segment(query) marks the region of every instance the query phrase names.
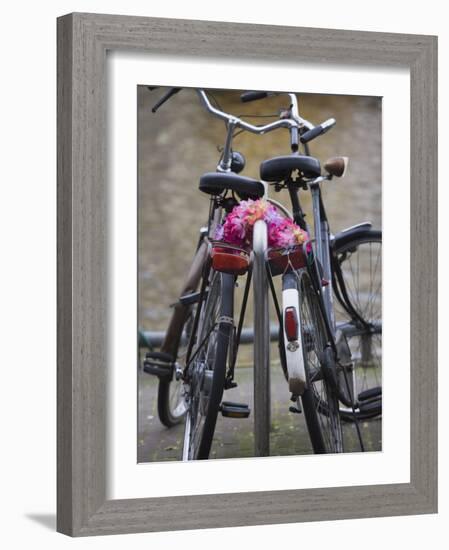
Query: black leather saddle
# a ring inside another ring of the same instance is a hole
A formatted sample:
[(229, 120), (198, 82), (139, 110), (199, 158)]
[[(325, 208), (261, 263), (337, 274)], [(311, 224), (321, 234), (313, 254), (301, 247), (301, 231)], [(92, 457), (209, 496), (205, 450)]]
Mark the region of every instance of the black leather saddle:
[(200, 178), (199, 189), (207, 194), (218, 195), (228, 189), (236, 192), (240, 198), (244, 200), (249, 199), (257, 199), (262, 197), (265, 191), (264, 186), (260, 181), (239, 175), (232, 172), (209, 172), (211, 173), (206, 173)]
[(290, 177), (296, 171), (298, 171), (298, 177), (313, 178), (321, 176), (321, 169), (319, 160), (313, 157), (298, 155), (289, 155), (287, 156), (281, 156), (266, 160), (260, 165), (260, 176), (262, 180), (270, 182), (279, 182), (284, 181)]

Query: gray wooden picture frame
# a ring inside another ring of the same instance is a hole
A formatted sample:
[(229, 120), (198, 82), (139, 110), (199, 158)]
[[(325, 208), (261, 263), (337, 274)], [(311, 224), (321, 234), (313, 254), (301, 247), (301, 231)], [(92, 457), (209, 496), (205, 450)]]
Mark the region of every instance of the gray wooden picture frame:
[[(429, 36), (286, 27), (75, 13), (58, 18), (58, 435), (57, 530), (75, 536), (236, 526), (431, 513), (437, 512), (437, 37)], [(243, 56), (257, 59), (381, 65), (409, 68), (411, 77), (411, 314), (410, 325), (411, 347), (411, 483), (379, 485), (119, 500), (106, 500), (106, 454), (107, 298), (108, 190), (106, 174), (106, 54), (107, 50), (130, 50), (148, 53), (220, 57), (232, 60)]]

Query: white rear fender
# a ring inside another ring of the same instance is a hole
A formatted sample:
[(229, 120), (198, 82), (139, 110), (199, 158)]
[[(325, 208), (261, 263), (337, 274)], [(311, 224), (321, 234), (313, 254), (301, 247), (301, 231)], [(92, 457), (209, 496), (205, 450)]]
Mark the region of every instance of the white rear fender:
[[(294, 395), (302, 395), (306, 386), (306, 382), (304, 362), (303, 347), (301, 336), (301, 322), (299, 306), (299, 297), (297, 289), (288, 288), (283, 290), (282, 295), (283, 321), (284, 331), (283, 330), (286, 364), (288, 373), (289, 389)], [(298, 325), (297, 330), (297, 336), (295, 339), (291, 333), (288, 338), (286, 327), (286, 312), (294, 313), (294, 315), (289, 314), (290, 320), (296, 316)]]

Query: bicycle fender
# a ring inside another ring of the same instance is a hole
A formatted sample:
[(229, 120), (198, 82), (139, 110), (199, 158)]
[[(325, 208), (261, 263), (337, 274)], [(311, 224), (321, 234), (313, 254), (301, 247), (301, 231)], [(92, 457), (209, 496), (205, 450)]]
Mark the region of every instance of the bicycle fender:
[(301, 334), (301, 326), (299, 304), (298, 292), (297, 288), (285, 288), (282, 292), (283, 322), (284, 327), (286, 322), (286, 310), (295, 309), (298, 322), (298, 338), (292, 342), (288, 340), (285, 327), (283, 333), (286, 363), (288, 375), (289, 390), (296, 395), (302, 395), (306, 387), (306, 381), (303, 348), (303, 344)]
[(356, 238), (367, 236), (371, 233), (372, 229), (372, 224), (369, 222), (364, 222), (359, 224), (345, 229), (335, 235), (333, 240), (333, 246), (337, 248)]

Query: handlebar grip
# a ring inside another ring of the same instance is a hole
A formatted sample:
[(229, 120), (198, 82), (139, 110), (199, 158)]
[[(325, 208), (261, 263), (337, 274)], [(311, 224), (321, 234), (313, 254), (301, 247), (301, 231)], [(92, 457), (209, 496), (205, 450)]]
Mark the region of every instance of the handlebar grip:
[(300, 139), (301, 143), (305, 144), (317, 137), (325, 133), (333, 127), (336, 123), (335, 118), (330, 118), (324, 122), (308, 131), (303, 134)]
[(241, 94), (240, 98), (242, 102), (249, 102), (255, 100), (262, 99), (268, 97), (268, 92), (264, 91), (246, 91)]
[(300, 138), (301, 143), (305, 144), (322, 134), (322, 129), (321, 125), (317, 125), (319, 126), (316, 126), (312, 129), (305, 132)]
[(182, 88), (178, 88), (174, 87), (169, 90), (157, 103), (153, 106), (152, 111), (154, 113), (169, 99), (174, 95), (179, 92)]

